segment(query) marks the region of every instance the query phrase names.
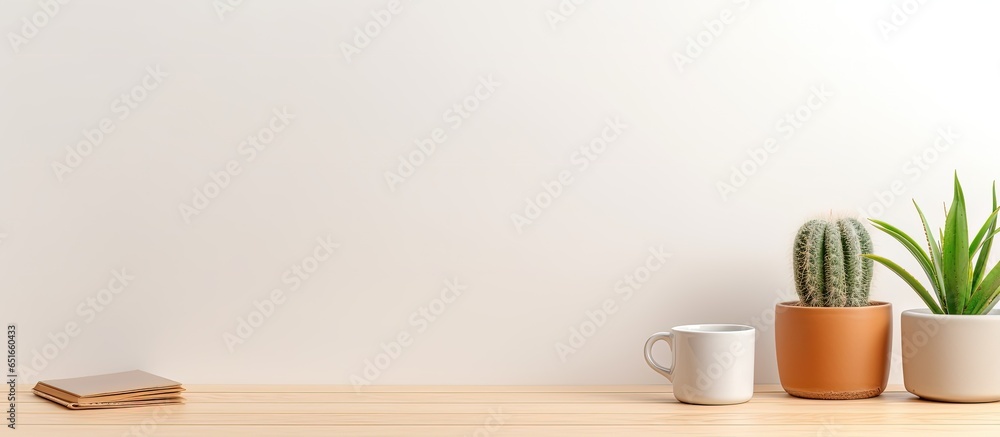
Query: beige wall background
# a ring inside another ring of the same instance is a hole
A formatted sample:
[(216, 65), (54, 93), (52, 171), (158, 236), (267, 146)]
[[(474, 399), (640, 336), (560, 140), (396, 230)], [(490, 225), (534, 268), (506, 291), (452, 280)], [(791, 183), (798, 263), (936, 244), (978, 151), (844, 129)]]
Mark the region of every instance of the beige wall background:
[[(7, 44), (0, 47), (0, 321), (17, 324), (22, 381), (141, 368), (189, 383), (476, 384), (639, 384), (665, 382), (644, 364), (640, 349), (648, 334), (689, 323), (743, 323), (758, 327), (757, 381), (777, 382), (771, 324), (773, 303), (792, 295), (789, 247), (800, 222), (831, 212), (879, 217), (916, 232), (919, 224), (908, 199), (915, 197), (930, 209), (950, 199), (952, 171), (960, 170), (975, 220), (985, 219), (999, 151), (1000, 56), (996, 53), (998, 5), (991, 2), (841, 1), (329, 1), (30, 1), (4, 1), (0, 22)], [(923, 306), (915, 294), (889, 272), (878, 269), (873, 298), (892, 301), (896, 311)], [(915, 268), (907, 253), (883, 235), (875, 235), (878, 251)], [(891, 380), (902, 381), (898, 359)]]

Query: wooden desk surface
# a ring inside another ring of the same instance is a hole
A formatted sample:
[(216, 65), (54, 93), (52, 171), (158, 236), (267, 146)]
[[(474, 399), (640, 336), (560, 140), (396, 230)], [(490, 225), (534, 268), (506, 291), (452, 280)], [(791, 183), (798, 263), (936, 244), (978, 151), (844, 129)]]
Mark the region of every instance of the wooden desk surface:
[(628, 386), (478, 387), (448, 386), (366, 387), (360, 394), (345, 386), (189, 385), (185, 405), (112, 410), (70, 411), (22, 390), (18, 397), (18, 430), (5, 430), (9, 436), (72, 435), (77, 437), (106, 436), (351, 436), (584, 436), (652, 435), (735, 436), (900, 436), (917, 437), (927, 435), (1000, 436), (1000, 404), (950, 404), (921, 401), (896, 386), (875, 399), (852, 401), (820, 401), (796, 399), (785, 394), (778, 386), (759, 386), (753, 401), (737, 406), (709, 407), (685, 405), (675, 401), (668, 386)]

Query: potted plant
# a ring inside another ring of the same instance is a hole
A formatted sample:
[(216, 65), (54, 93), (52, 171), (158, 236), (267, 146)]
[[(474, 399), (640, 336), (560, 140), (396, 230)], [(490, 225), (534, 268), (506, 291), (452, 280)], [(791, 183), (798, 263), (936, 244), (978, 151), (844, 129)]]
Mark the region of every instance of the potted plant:
[(901, 323), (904, 383), (909, 392), (926, 399), (949, 402), (1000, 402), (1000, 378), (995, 373), (1000, 362), (1000, 312), (993, 310), (1000, 292), (1000, 269), (997, 265), (987, 271), (993, 239), (996, 233), (998, 211), (995, 182), (993, 189), (993, 212), (970, 242), (964, 194), (956, 172), (954, 184), (954, 201), (947, 211), (944, 229), (937, 234), (932, 231), (920, 207), (914, 201), (927, 241), (927, 249), (901, 230), (880, 220), (871, 220), (876, 227), (896, 239), (914, 256), (929, 280), (933, 294), (910, 273), (894, 262), (880, 256), (870, 255), (865, 256), (879, 262), (901, 277), (921, 298), (929, 308), (902, 312)]
[(852, 217), (834, 221), (810, 220), (799, 230), (794, 247), (794, 275), (799, 301), (780, 303), (775, 308), (775, 332), (777, 361), (780, 379), (783, 389), (793, 396), (814, 399), (863, 399), (880, 395), (886, 389), (891, 359), (892, 314), (890, 303), (869, 301), (873, 262), (861, 256), (872, 252), (871, 238), (861, 223)]

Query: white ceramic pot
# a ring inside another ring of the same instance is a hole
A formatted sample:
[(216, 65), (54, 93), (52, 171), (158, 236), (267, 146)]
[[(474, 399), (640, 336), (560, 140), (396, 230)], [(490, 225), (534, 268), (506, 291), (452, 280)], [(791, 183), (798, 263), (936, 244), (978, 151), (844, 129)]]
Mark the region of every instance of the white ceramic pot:
[(937, 401), (963, 403), (993, 402), (1000, 401), (1000, 343), (1000, 309), (985, 315), (936, 315), (925, 309), (903, 311), (901, 318), (901, 338), (905, 389), (911, 393), (925, 399)]

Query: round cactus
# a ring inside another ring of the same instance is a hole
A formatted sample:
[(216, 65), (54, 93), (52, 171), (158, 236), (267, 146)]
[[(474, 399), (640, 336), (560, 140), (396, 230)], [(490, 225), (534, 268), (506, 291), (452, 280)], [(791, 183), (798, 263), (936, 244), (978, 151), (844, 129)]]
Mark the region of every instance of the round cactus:
[(796, 288), (802, 305), (818, 307), (868, 306), (874, 261), (861, 256), (872, 253), (873, 248), (870, 236), (865, 228), (857, 219), (846, 218), (833, 222), (822, 220), (811, 220), (800, 228), (794, 246), (794, 269)]

